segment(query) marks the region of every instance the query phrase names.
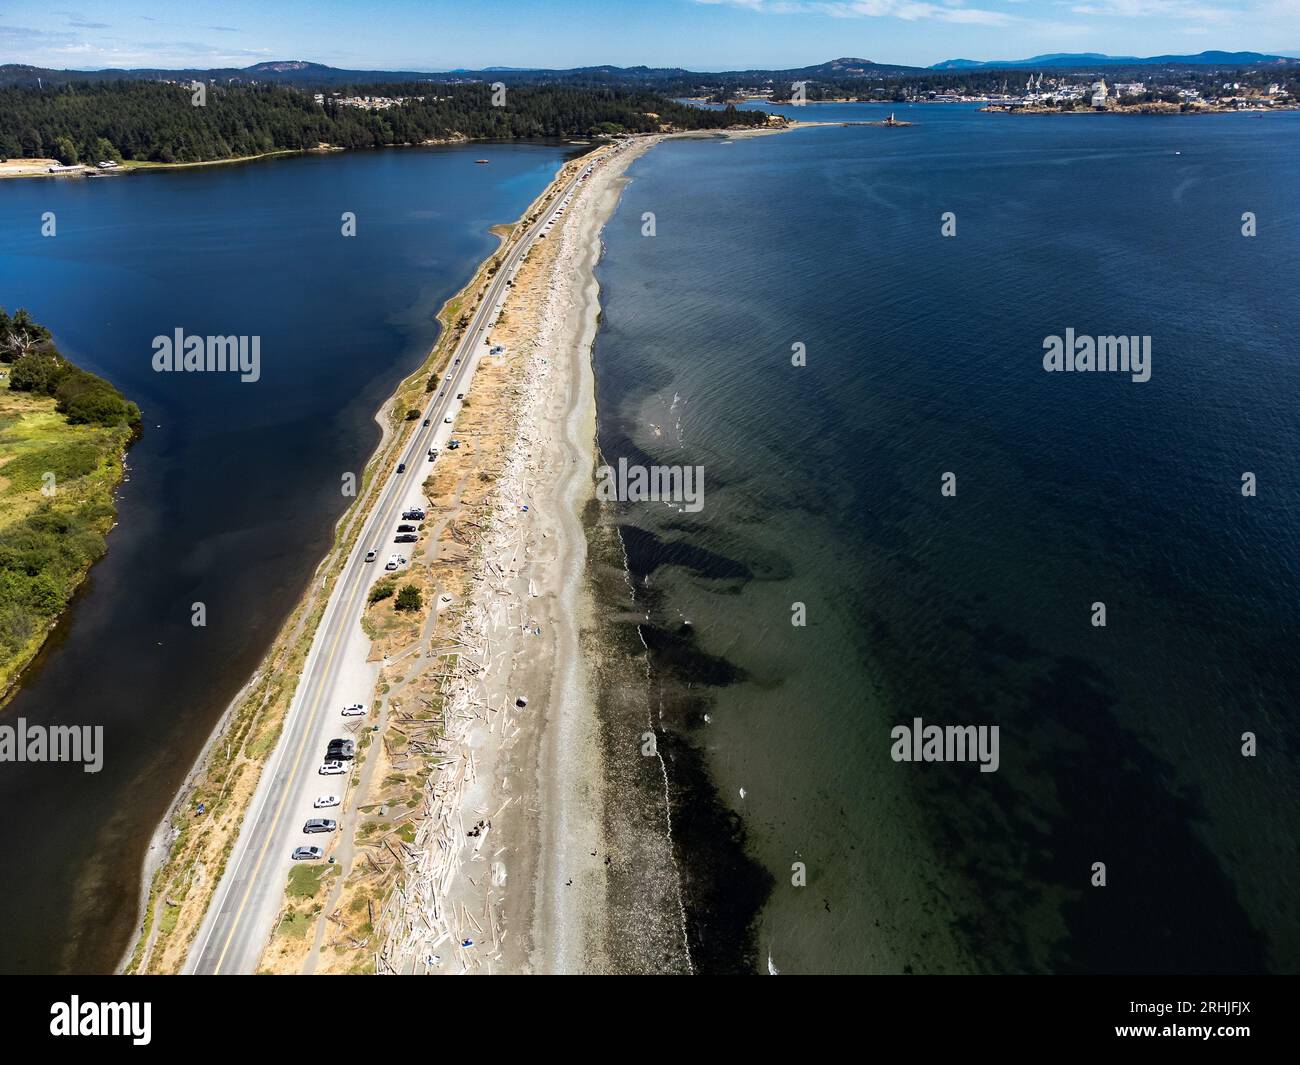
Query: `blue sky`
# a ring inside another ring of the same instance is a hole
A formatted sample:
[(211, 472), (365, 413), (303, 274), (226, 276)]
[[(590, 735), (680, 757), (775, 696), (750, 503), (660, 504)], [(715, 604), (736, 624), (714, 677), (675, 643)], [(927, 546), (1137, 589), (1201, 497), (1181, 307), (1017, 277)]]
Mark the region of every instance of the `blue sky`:
[(56, 0), (5, 0), (0, 5), (0, 61), (85, 69), (112, 66), (243, 66), (269, 59), (305, 59), (351, 68), (435, 70), (492, 66), (563, 67), (598, 64), (676, 66), (700, 70), (799, 66), (847, 56), (922, 66), (948, 58), (1007, 59), (1063, 50), (1145, 55), (1223, 49), (1300, 54), (1300, 0), (458, 0), (184, 0), (84, 0), (66, 8)]

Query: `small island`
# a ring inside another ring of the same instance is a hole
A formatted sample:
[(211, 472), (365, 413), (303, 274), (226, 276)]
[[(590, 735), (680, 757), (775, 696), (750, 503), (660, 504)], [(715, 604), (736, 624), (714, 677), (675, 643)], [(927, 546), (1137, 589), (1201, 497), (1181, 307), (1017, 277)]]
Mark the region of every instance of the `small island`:
[(140, 411), (107, 381), (71, 363), (56, 350), (49, 332), (22, 309), (11, 317), (0, 307), (0, 704), (12, 697), (23, 669), (32, 661), (92, 565), (106, 552), (106, 537), (115, 521), (114, 491), (123, 477), (125, 452), (139, 433)]

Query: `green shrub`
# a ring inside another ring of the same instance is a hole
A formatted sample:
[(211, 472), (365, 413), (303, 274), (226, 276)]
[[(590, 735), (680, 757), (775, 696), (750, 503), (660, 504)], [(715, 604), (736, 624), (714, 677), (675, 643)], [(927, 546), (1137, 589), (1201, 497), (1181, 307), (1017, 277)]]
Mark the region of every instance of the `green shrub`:
[(419, 611), (422, 607), (422, 595), (420, 590), (415, 584), (407, 584), (399, 591), (395, 605), (395, 609), (399, 611)]
[(15, 391), (32, 392), (45, 395), (54, 395), (58, 385), (70, 365), (61, 356), (50, 352), (36, 352), (16, 360), (10, 372), (10, 388)]

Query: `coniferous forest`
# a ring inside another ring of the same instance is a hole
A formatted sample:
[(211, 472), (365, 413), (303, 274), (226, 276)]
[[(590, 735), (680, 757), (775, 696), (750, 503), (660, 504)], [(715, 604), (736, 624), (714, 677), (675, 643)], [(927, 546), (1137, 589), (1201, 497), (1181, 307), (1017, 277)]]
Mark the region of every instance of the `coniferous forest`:
[(191, 87), (163, 82), (75, 83), (47, 89), (12, 87), (0, 89), (0, 158), (55, 158), (64, 164), (124, 160), (166, 163), (207, 161), (285, 150), (313, 149), (323, 144), (350, 149), (413, 144), (453, 138), (504, 139), (654, 132), (666, 124), (681, 130), (763, 125), (767, 116), (756, 111), (702, 110), (644, 90), (520, 85), (507, 89), (503, 106), (494, 106), (491, 86), (479, 83), (437, 85), (428, 82), (349, 87), (345, 95), (401, 98), (404, 102), (383, 109), (341, 105), (328, 95), (322, 104), (309, 93), (281, 86), (222, 87), (206, 85), (203, 105), (196, 105)]

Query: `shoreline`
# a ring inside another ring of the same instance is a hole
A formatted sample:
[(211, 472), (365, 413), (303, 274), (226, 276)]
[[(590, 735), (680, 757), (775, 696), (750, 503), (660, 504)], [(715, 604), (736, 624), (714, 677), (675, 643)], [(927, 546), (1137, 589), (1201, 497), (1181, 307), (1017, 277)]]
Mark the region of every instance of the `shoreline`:
[[(62, 626), (71, 624), (76, 602), (97, 563), (106, 556), (110, 545), (109, 537), (118, 524), (118, 491), (129, 470), (128, 455), (143, 433), (141, 425), (113, 427), (81, 425), (67, 421), (65, 415), (57, 414), (59, 429), (58, 442), (65, 445), (91, 437), (90, 446), (95, 448), (97, 461), (103, 463), (108, 476), (100, 491), (82, 502), (94, 502), (101, 496), (109, 511), (88, 527), (103, 541), (103, 552), (78, 567), (66, 582), (66, 593), (57, 613), (35, 632), (0, 674), (0, 710), (4, 709), (22, 690), (32, 671), (41, 667), (47, 654), (52, 651), (51, 638)], [(21, 411), (36, 417), (54, 412), (55, 402), (53, 398), (34, 393), (12, 391), (6, 379), (2, 395), (15, 397), (13, 403), (21, 408), (48, 406), (50, 410)], [(92, 470), (85, 478), (94, 478), (99, 471)], [(8, 457), (15, 462), (21, 451)]]
[(558, 143), (574, 147), (587, 147), (593, 152), (602, 147), (627, 142), (626, 138), (638, 140), (668, 136), (738, 136), (780, 132), (803, 125), (818, 125), (824, 123), (804, 123), (788, 119), (788, 125), (763, 128), (744, 127), (650, 133), (625, 134), (623, 140), (601, 136), (582, 137), (577, 134), (521, 138), (483, 138), (451, 137), (414, 143), (393, 143), (364, 148), (350, 148), (326, 143), (314, 148), (294, 149), (278, 149), (258, 154), (200, 161), (163, 163), (146, 160), (123, 160), (115, 168), (100, 170), (92, 164), (73, 164), (81, 169), (51, 173), (47, 168), (59, 162), (52, 158), (28, 159), (10, 159), (0, 163), (0, 180), (116, 177), (129, 174), (181, 170), (248, 163), (281, 157), (322, 155), (421, 148), (482, 146), (533, 142)]

